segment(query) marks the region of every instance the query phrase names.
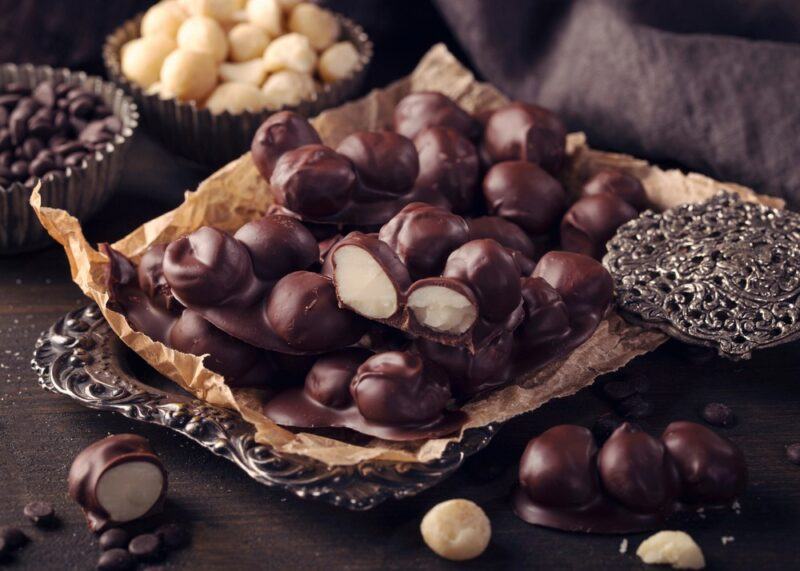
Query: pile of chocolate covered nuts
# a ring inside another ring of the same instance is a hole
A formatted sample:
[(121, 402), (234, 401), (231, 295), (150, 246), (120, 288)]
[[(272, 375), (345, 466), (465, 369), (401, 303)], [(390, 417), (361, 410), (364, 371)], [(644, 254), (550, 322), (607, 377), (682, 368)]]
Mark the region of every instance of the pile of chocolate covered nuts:
[(121, 53), (121, 70), (127, 78), (151, 94), (157, 94), (164, 99), (174, 98), (181, 101), (193, 101), (214, 113), (252, 111), (293, 106), (311, 98), (319, 88), (318, 82), (331, 83), (350, 77), (360, 65), (360, 54), (350, 41), (339, 41), (341, 31), (338, 19), (329, 11), (314, 4), (294, 0), (165, 0), (148, 9), (141, 22), (141, 37), (124, 44)]
[(206, 357), (206, 366), (224, 376), (229, 386), (262, 388), (264, 414), (282, 425), (308, 428), (337, 426), (392, 440), (417, 439), (452, 433), (466, 417), (454, 406), (568, 354), (591, 336), (612, 303), (612, 280), (596, 258), (615, 229), (646, 204), (644, 191), (638, 180), (620, 172), (602, 172), (587, 182), (583, 196), (572, 205), (558, 178), (566, 162), (564, 126), (555, 115), (539, 106), (509, 103), (479, 121), (439, 92), (410, 93), (396, 105), (393, 130), (352, 133), (334, 149), (325, 145), (308, 121), (291, 111), (274, 114), (260, 127), (252, 142), (252, 158), (275, 200), (270, 212), (229, 235), (209, 226), (147, 251), (136, 264), (106, 246), (111, 263), (108, 283), (112, 305), (138, 330), (178, 350)]

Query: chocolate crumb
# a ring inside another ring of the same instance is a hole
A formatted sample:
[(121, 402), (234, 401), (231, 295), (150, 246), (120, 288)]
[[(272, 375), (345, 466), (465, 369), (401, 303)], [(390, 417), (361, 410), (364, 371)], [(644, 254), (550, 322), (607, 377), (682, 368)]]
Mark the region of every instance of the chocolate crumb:
[(794, 464), (800, 465), (800, 442), (789, 444), (786, 448), (786, 454), (788, 461)]
[(135, 568), (136, 564), (136, 560), (129, 552), (124, 549), (118, 548), (113, 548), (103, 553), (98, 560), (97, 565), (98, 571), (127, 571)]
[(735, 422), (735, 416), (731, 408), (722, 403), (713, 402), (706, 405), (703, 409), (701, 415), (704, 420), (709, 424), (720, 427), (731, 427)]
[(25, 516), (37, 526), (42, 527), (48, 527), (53, 525), (56, 522), (54, 509), (51, 503), (41, 501), (35, 501), (27, 504), (24, 508), (23, 512)]

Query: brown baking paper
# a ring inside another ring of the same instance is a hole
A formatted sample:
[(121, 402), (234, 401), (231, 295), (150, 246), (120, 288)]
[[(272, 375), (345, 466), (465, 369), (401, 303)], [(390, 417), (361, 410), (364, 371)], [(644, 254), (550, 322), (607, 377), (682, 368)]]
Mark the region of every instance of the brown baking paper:
[[(256, 427), (256, 440), (280, 451), (311, 457), (330, 465), (349, 465), (368, 460), (429, 461), (440, 457), (448, 443), (459, 439), (462, 435), (407, 443), (397, 443), (374, 439), (360, 446), (307, 432), (297, 433), (281, 428), (260, 413), (258, 390), (230, 390), (220, 376), (203, 368), (202, 358), (178, 352), (131, 329), (124, 317), (107, 308), (108, 294), (103, 280), (107, 259), (87, 243), (77, 220), (64, 211), (42, 206), (40, 194), (35, 191), (30, 201), (47, 231), (65, 247), (74, 280), (100, 307), (109, 324), (122, 340), (156, 369), (198, 397), (216, 405), (233, 408)], [(651, 351), (667, 340), (664, 334), (628, 324), (614, 312), (599, 327), (595, 334), (564, 361), (557, 362), (462, 407), (469, 417), (464, 429), (503, 421), (535, 409), (551, 399), (570, 395), (590, 384), (599, 375), (616, 370), (638, 355)], [(183, 205), (147, 223), (112, 246), (135, 262), (151, 244), (168, 242), (207, 224), (231, 232), (247, 222), (263, 215), (271, 201), (267, 183), (260, 177), (248, 154), (222, 168), (201, 184), (195, 192), (188, 192)], [(313, 122), (325, 143), (333, 146), (353, 131), (388, 127), (396, 101), (411, 91), (432, 90), (445, 93), (469, 111), (476, 112), (499, 106), (508, 100), (492, 86), (480, 83), (440, 44), (430, 50), (410, 76), (354, 102), (322, 113)], [(570, 162), (564, 182), (573, 194), (585, 178), (602, 167), (612, 167), (627, 171), (641, 179), (653, 204), (659, 209), (708, 199), (720, 189), (735, 192), (748, 200), (782, 207), (779, 199), (760, 197), (748, 188), (674, 170), (665, 171), (632, 157), (590, 150), (580, 132), (568, 136)]]

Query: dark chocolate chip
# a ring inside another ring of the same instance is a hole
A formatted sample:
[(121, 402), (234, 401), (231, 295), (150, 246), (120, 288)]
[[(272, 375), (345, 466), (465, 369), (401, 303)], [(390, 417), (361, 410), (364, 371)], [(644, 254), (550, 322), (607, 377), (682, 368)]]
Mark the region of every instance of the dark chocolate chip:
[(135, 537), (129, 542), (128, 549), (129, 553), (139, 560), (146, 561), (157, 561), (161, 558), (163, 554), (161, 538), (157, 535), (153, 533), (147, 533)]
[(599, 448), (623, 422), (623, 421), (611, 413), (607, 413), (598, 417), (594, 423), (591, 430)]
[(9, 526), (7, 527), (0, 528), (0, 540), (3, 545), (3, 549), (10, 551), (15, 550), (27, 544), (30, 540), (28, 536), (19, 528)]
[(41, 501), (34, 501), (29, 503), (25, 506), (23, 511), (24, 515), (36, 525), (41, 527), (45, 527), (55, 523), (55, 514), (53, 506), (49, 502)]
[(101, 534), (99, 538), (99, 545), (102, 551), (107, 551), (116, 548), (127, 548), (130, 538), (129, 534), (124, 530), (120, 528), (112, 528)]
[(10, 170), (13, 176), (19, 179), (27, 177), (28, 173), (28, 162), (23, 160), (18, 160), (11, 164)]
[(43, 143), (38, 138), (32, 137), (27, 139), (26, 139), (22, 145), (23, 154), (27, 160), (31, 160), (35, 158), (38, 154), (44, 147)]
[(126, 550), (119, 548), (113, 548), (103, 553), (98, 560), (96, 568), (100, 571), (127, 571), (135, 568), (136, 564), (136, 559)]
[(190, 542), (190, 535), (186, 527), (182, 525), (174, 523), (165, 524), (156, 529), (155, 534), (160, 537), (165, 547), (170, 550), (177, 550), (186, 547)]
[(800, 442), (789, 444), (786, 448), (786, 454), (788, 461), (794, 464), (800, 465)]
[(714, 426), (723, 427), (731, 427), (736, 421), (735, 415), (731, 408), (724, 404), (714, 402), (706, 405), (703, 409), (701, 415), (706, 422)]
[(627, 398), (618, 402), (617, 407), (618, 411), (623, 417), (635, 419), (649, 417), (653, 412), (653, 406), (651, 402), (646, 400), (639, 394), (635, 394)]
[(602, 388), (605, 395), (610, 399), (616, 401), (623, 400), (637, 393), (632, 383), (624, 380), (620, 380), (618, 381), (611, 381), (604, 384)]
[(54, 161), (46, 157), (38, 158), (38, 157), (30, 163), (29, 169), (31, 174), (38, 177), (41, 177), (48, 172), (54, 169), (57, 165)]

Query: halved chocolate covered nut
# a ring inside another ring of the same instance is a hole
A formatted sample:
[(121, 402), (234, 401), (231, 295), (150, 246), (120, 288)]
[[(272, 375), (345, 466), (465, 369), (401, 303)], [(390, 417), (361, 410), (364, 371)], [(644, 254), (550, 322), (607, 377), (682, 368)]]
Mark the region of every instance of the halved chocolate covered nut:
[(436, 334), (442, 334), (450, 336), (460, 336), (465, 334), (475, 325), (478, 315), (478, 302), (470, 287), (461, 281), (449, 278), (426, 278), (413, 283), (409, 290), (407, 298), (407, 306), (413, 318), (410, 322), (411, 329), (417, 331), (425, 329)]
[(582, 196), (590, 196), (608, 192), (609, 193), (619, 197), (639, 211), (644, 210), (647, 206), (647, 197), (646, 192), (639, 179), (631, 175), (615, 169), (605, 169), (597, 173), (584, 183), (582, 190)]
[(412, 140), (427, 127), (438, 126), (451, 128), (468, 138), (476, 138), (479, 128), (477, 121), (450, 98), (439, 92), (416, 92), (408, 95), (399, 101), (395, 108), (393, 119), (395, 131)]
[(614, 235), (618, 227), (638, 216), (635, 208), (616, 195), (607, 192), (583, 197), (571, 206), (562, 219), (560, 230), (561, 246), (565, 250), (584, 254), (600, 260), (607, 251), (606, 244)]
[(288, 216), (267, 215), (259, 219), (248, 223), (241, 227), (234, 235), (250, 252), (256, 276), (264, 280), (276, 280), (294, 271), (307, 270), (319, 260), (319, 247), (314, 237), (300, 221)]
[(443, 195), (450, 204), (454, 212), (463, 213), (467, 212), (473, 207), (478, 187), (480, 170), (480, 161), (477, 150), (471, 141), (458, 132), (448, 127), (436, 126), (421, 131), (413, 140), (419, 157), (419, 175), (416, 181), (417, 188), (424, 188)]
[(353, 232), (336, 244), (331, 252), (330, 257), (333, 269), (333, 278), (339, 300), (342, 305), (368, 318), (386, 320), (397, 316), (403, 309), (402, 295), (410, 282), (407, 270), (393, 250), (376, 236)]
[(158, 512), (162, 506), (167, 487), (167, 474), (159, 458), (154, 454), (147, 439), (133, 434), (122, 434), (108, 437), (94, 443), (82, 451), (74, 460), (69, 473), (69, 495), (82, 507), (92, 531), (100, 531), (109, 525), (125, 523)]
[(419, 173), (420, 162), (414, 144), (407, 137), (388, 131), (371, 132), (361, 131), (352, 134), (341, 141), (337, 148), (337, 152), (349, 158), (354, 164), (362, 183), (371, 189), (392, 194), (403, 194), (412, 187)]
[(276, 164), (281, 155), (288, 151), (302, 146), (322, 143), (316, 131), (306, 119), (295, 113), (288, 111), (282, 111), (273, 114), (259, 127), (254, 136), (251, 146), (251, 151), (254, 164), (264, 179), (269, 180)]

